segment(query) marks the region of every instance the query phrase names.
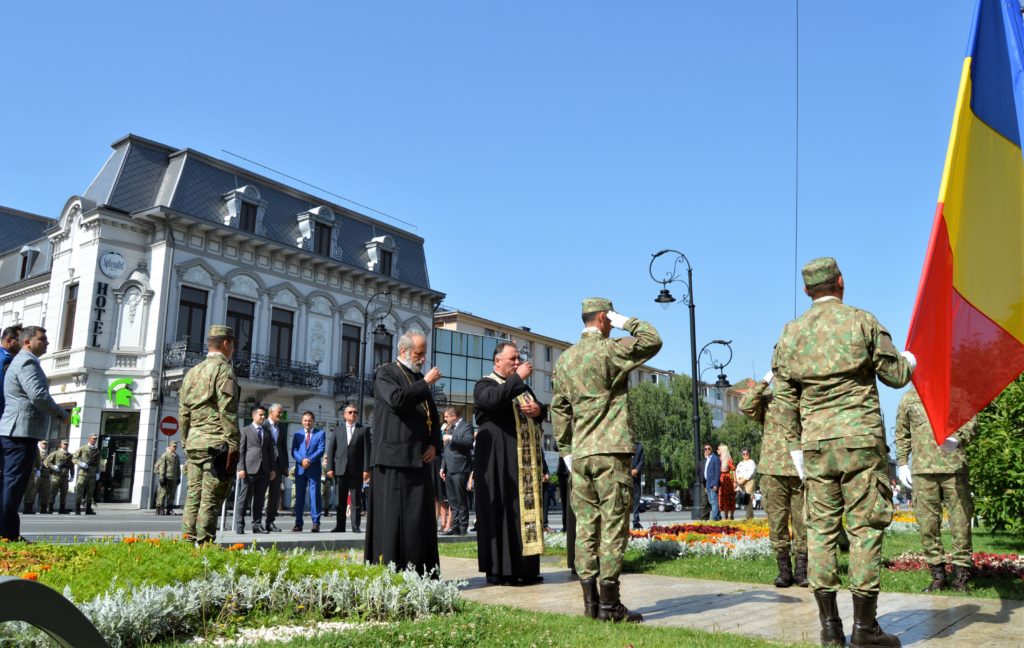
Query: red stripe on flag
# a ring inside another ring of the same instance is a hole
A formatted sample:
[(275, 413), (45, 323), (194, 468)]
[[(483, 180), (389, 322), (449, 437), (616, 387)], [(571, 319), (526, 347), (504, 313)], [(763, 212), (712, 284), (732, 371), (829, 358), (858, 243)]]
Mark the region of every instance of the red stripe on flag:
[(913, 379), (928, 414), (937, 442), (941, 443), (996, 397), (1020, 372), (1019, 368), (1024, 365), (1024, 345), (965, 299), (952, 287), (953, 261), (945, 221), (940, 203), (919, 290), (907, 346), (919, 360)]
[(937, 209), (906, 346), (917, 357), (918, 363), (913, 380), (927, 412), (937, 439), (940, 443), (952, 432), (945, 429), (950, 407), (950, 395), (947, 387), (950, 383), (953, 288), (952, 284), (953, 262), (948, 233), (943, 215), (943, 203), (939, 203)]

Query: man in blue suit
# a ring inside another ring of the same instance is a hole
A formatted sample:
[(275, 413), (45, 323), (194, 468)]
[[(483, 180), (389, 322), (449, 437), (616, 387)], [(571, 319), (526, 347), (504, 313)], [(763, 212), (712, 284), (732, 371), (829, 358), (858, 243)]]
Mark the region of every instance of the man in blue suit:
[(310, 511), (312, 522), (311, 532), (315, 533), (319, 532), (321, 509), (320, 497), (321, 463), (326, 447), (326, 438), (323, 430), (314, 429), (315, 415), (308, 411), (302, 414), (301, 422), (303, 429), (294, 433), (292, 444), (292, 455), (296, 462), (295, 477), (295, 495), (294, 509), (296, 520), (293, 532), (302, 532), (305, 499), (307, 491), (310, 499)]
[(705, 457), (702, 468), (702, 483), (704, 484), (711, 510), (710, 520), (721, 520), (719, 508), (718, 492), (720, 483), (721, 473), (721, 462), (718, 456), (714, 452), (711, 445), (705, 444), (703, 449)]

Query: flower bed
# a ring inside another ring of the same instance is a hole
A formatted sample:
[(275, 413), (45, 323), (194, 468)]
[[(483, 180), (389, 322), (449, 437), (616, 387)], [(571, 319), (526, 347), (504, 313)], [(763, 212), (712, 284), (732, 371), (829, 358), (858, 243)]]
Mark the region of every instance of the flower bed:
[[(999, 554), (976, 552), (972, 556), (973, 567), (972, 576), (976, 578), (1013, 579), (1024, 581), (1024, 557), (1016, 554)], [(889, 570), (898, 572), (923, 570), (930, 569), (923, 553), (907, 552), (890, 559), (883, 560), (883, 565)], [(946, 556), (947, 571), (951, 571), (949, 556)]]
[[(60, 591), (85, 614), (112, 646), (132, 646), (202, 633), (230, 633), (237, 625), (268, 616), (306, 621), (330, 618), (349, 618), (365, 621), (394, 621), (452, 612), (458, 607), (460, 583), (435, 580), (407, 571), (398, 573), (383, 567), (365, 565), (355, 551), (340, 555), (322, 554), (299, 550), (284, 552), (210, 546), (196, 548), (184, 542), (143, 538), (127, 538), (122, 542), (110, 541), (80, 545), (6, 545), (0, 548), (0, 572), (17, 576), (34, 575), (36, 579)], [(38, 631), (23, 624), (4, 624), (0, 626), (0, 645), (51, 645)], [(75, 597), (74, 588), (91, 594)], [(103, 591), (96, 595), (96, 583), (103, 583)]]

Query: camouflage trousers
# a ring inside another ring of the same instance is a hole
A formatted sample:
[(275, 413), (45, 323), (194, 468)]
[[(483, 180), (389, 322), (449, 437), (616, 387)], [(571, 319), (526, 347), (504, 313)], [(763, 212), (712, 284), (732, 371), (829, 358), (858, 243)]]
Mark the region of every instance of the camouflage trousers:
[(95, 475), (91, 473), (86, 473), (80, 470), (79, 475), (77, 479), (75, 492), (77, 505), (91, 508), (94, 501), (95, 480)]
[(632, 509), (633, 481), (630, 472), (632, 454), (615, 454), (611, 455), (594, 455), (577, 459), (572, 462), (571, 505), (576, 517), (575, 567), (581, 579), (600, 577), (601, 581), (617, 581), (621, 573), (623, 557), (629, 538), (629, 517)]
[(804, 518), (804, 487), (799, 477), (762, 474), (760, 483), (763, 491), (764, 505), (769, 523), (769, 537), (773, 550), (776, 554), (807, 553), (807, 536)]
[(53, 475), (50, 477), (49, 496), (49, 509), (52, 510), (58, 494), (60, 495), (60, 505), (59, 510), (63, 511), (66, 510), (66, 501), (69, 488), (69, 482), (68, 478), (58, 475)]
[(849, 589), (855, 593), (866, 596), (878, 594), (880, 588), (881, 552), (884, 529), (891, 523), (893, 514), (892, 492), (888, 475), (887, 450), (884, 440), (870, 435), (821, 440), (815, 444), (804, 444), (806, 515), (810, 588), (814, 591), (836, 591), (840, 585), (837, 553), (844, 512), (850, 541), (849, 570)]
[(49, 477), (48, 472), (44, 468), (38, 476), (34, 475), (29, 479), (28, 486), (25, 493), (23, 501), (26, 508), (33, 509), (36, 496), (38, 493), (39, 505), (37, 510), (41, 512), (45, 510), (49, 503)]
[(973, 505), (968, 484), (968, 472), (965, 468), (953, 474), (914, 474), (913, 479), (913, 505), (919, 528), (926, 561), (930, 565), (944, 564), (945, 556), (941, 536), (942, 509), (944, 504), (948, 513), (952, 538), (952, 564), (967, 567), (972, 566), (972, 542), (971, 519), (973, 515)]
[(175, 504), (175, 496), (178, 483), (169, 481), (164, 484), (159, 484), (156, 506), (169, 511)]
[(200, 542), (211, 542), (215, 540), (219, 510), (233, 482), (231, 479), (219, 480), (211, 473), (212, 464), (211, 449), (210, 448), (186, 450), (186, 470), (188, 481), (187, 492), (183, 511), (182, 526), (182, 535)]

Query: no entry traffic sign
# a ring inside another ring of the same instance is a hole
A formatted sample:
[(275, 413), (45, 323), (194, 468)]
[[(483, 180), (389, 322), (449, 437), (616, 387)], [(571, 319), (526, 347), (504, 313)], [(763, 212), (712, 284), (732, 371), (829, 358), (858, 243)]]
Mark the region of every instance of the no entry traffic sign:
[(179, 428), (178, 420), (172, 416), (165, 416), (160, 423), (160, 430), (164, 435), (171, 436), (175, 435)]

